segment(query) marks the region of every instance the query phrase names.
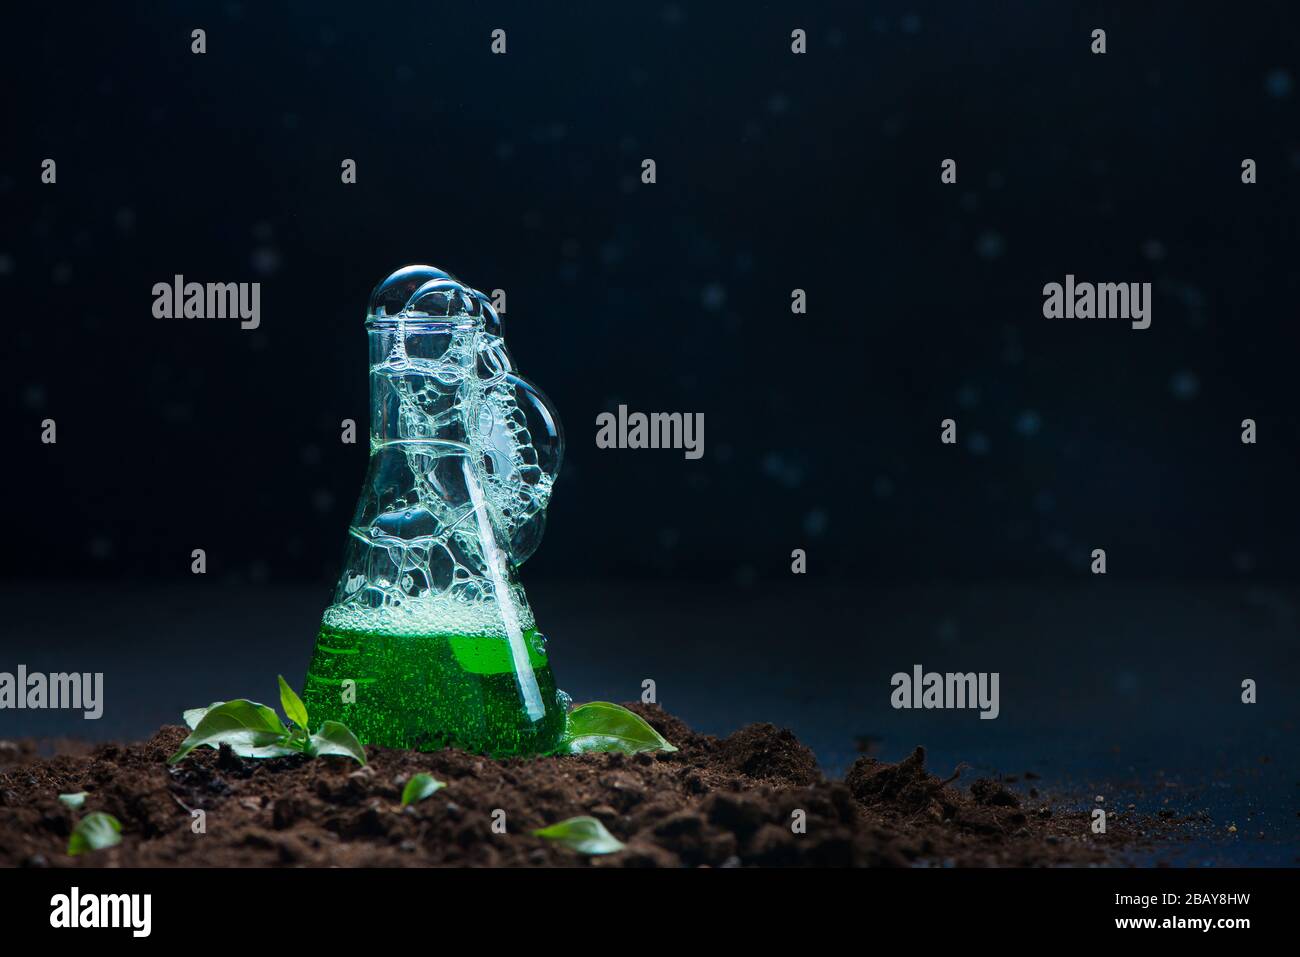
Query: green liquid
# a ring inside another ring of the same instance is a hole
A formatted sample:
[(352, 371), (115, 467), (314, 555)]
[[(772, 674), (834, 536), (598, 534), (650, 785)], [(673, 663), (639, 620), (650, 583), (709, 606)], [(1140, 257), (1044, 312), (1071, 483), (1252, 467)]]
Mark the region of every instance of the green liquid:
[[(529, 715), (507, 639), (496, 637), (449, 635), (388, 635), (337, 629), (322, 625), (309, 669), (303, 697), (313, 728), (325, 719), (344, 722), (363, 743), (428, 751), (448, 746), (498, 757), (549, 753), (557, 749), (567, 721), (545, 653), (534, 646), (535, 628), (524, 632), (524, 643), (543, 706), (543, 713), (535, 718)], [(355, 703), (345, 702), (345, 681), (355, 681)]]

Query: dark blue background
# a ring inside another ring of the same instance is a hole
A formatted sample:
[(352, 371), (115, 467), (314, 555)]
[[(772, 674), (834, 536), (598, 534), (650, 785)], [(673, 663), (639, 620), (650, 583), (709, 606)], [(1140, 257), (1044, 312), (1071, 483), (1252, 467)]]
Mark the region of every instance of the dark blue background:
[[(1295, 17), (1284, 3), (1196, 11), (1185, 4), (1001, 4), (689, 5), (358, 5), (310, 4), (56, 6), (4, 38), (13, 104), (2, 175), (7, 441), (23, 461), (4, 478), (13, 495), (32, 497), (7, 518), (23, 545), (0, 556), (3, 571), (22, 576), (187, 578), (191, 548), (207, 547), (212, 575), (249, 580), (331, 580), (364, 467), (365, 447), (339, 444), (340, 419), (366, 420), (363, 314), (369, 288), (400, 263), (428, 260), (508, 297), (507, 335), (520, 367), (558, 403), (570, 445), (547, 540), (528, 573), (750, 582), (787, 576), (791, 547), (811, 548), (815, 574), (903, 581), (1077, 576), (1091, 547), (1108, 547), (1114, 575), (1178, 580), (1294, 577), (1300, 566), (1294, 476), (1300, 440), (1293, 404), (1297, 141)], [(1041, 287), (1070, 273), (1096, 281), (1152, 281), (1154, 326), (1043, 320)], [(635, 410), (703, 411), (707, 456), (596, 450), (594, 417), (622, 401)], [(178, 273), (200, 281), (262, 281), (263, 326), (152, 319), (152, 285)], [(938, 444), (939, 420), (959, 419), (961, 448)], [(58, 420), (60, 445), (40, 447), (38, 421)], [(1237, 441), (1243, 417), (1259, 421), (1258, 446)], [(959, 160), (959, 185), (938, 183), (944, 157)], [(1089, 53), (1092, 27), (1109, 29), (1109, 53)], [(792, 288), (809, 291), (809, 315), (790, 315)], [(808, 30), (810, 53), (789, 53), (792, 27)], [(58, 160), (58, 186), (40, 185), (39, 162)], [(490, 55), (493, 27), (508, 29), (508, 55)], [(1240, 161), (1257, 159), (1260, 184), (1240, 184)], [(208, 54), (189, 53), (192, 27), (208, 30)], [(359, 162), (358, 185), (340, 184), (342, 158)], [(658, 184), (640, 185), (642, 158), (657, 160)]]

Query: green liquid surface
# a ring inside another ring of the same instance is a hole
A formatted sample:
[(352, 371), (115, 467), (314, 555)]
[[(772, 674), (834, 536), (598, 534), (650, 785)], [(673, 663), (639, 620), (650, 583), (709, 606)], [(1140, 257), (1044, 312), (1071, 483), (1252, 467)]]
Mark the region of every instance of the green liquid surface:
[[(530, 716), (507, 639), (498, 637), (450, 635), (389, 635), (337, 629), (322, 624), (311, 661), (303, 697), (313, 728), (325, 719), (344, 722), (362, 743), (427, 750), (450, 746), (498, 757), (551, 753), (558, 747), (567, 721), (545, 653), (535, 646), (535, 628), (523, 633), (528, 660), (522, 667), (531, 670), (541, 697), (542, 714)], [(348, 701), (347, 681), (355, 682), (355, 702)]]

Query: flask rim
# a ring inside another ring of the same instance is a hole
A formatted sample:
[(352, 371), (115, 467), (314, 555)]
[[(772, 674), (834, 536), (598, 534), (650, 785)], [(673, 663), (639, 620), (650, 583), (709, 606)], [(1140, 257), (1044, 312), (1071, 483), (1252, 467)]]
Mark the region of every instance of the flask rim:
[(397, 315), (380, 317), (368, 316), (365, 321), (366, 330), (377, 329), (393, 329), (400, 328), (410, 331), (443, 331), (468, 330), (482, 326), (482, 321), (474, 317), (408, 317)]

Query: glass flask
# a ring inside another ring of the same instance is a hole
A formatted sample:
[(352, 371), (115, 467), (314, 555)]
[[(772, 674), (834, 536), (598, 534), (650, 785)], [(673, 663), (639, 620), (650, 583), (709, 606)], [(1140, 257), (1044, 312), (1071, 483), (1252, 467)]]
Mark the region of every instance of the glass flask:
[(408, 266), (390, 275), (372, 293), (366, 321), (369, 348), (370, 454), (368, 469), (348, 536), (342, 573), (322, 620), (303, 695), (313, 723), (328, 719), (343, 721), (363, 743), (429, 750), (449, 745), (495, 756), (539, 754), (556, 750), (565, 727), (568, 697), (556, 688), (546, 649), (516, 572), (541, 541), (547, 506), (562, 458), (563, 440), (558, 417), (544, 394), (516, 373), (502, 337), (501, 322), (487, 297), (433, 266)]

